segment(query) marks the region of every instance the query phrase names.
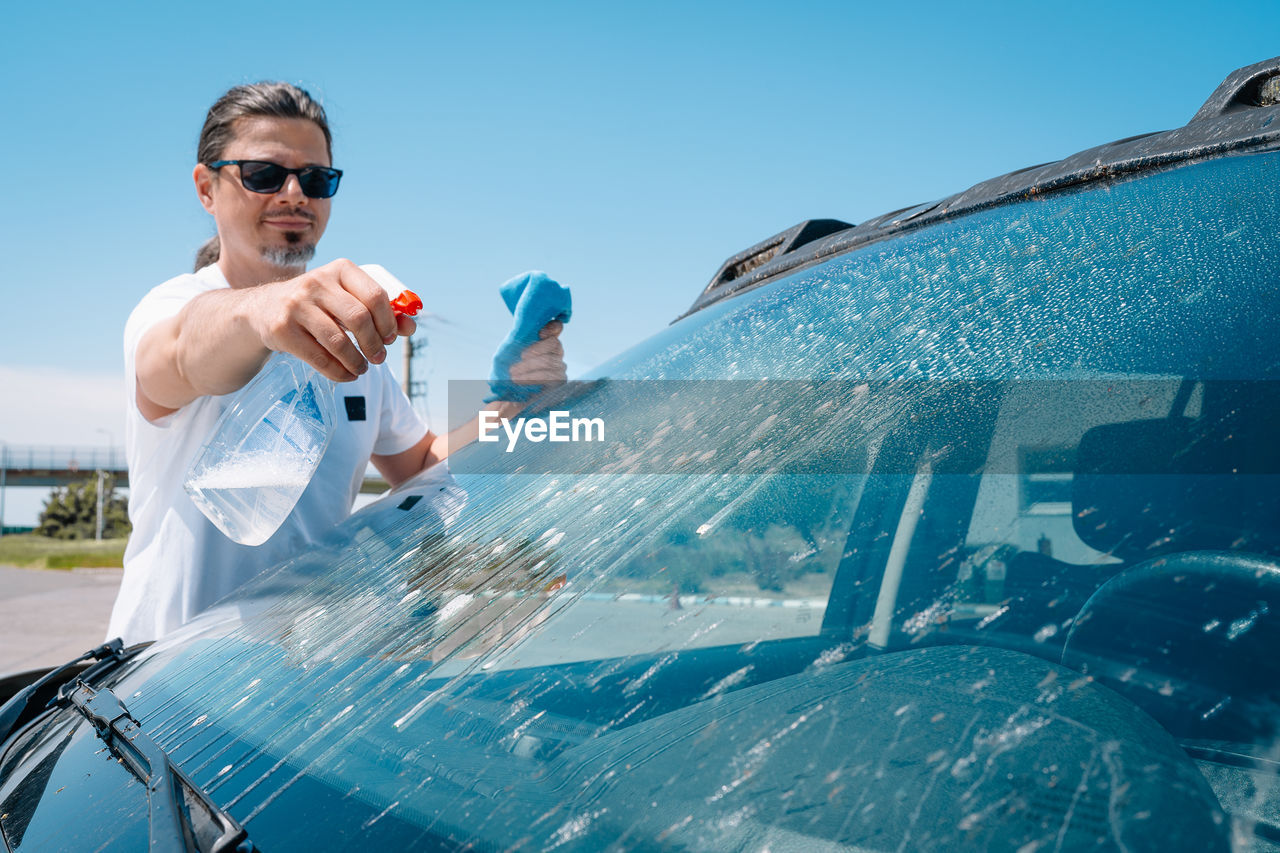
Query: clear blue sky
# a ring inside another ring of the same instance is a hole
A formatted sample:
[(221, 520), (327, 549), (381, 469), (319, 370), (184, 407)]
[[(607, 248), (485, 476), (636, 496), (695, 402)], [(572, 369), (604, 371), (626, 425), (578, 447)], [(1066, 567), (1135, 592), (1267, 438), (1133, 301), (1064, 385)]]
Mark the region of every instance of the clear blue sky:
[(432, 381), (481, 377), (509, 322), (495, 287), (517, 271), (541, 267), (574, 289), (575, 315), (564, 337), (572, 373), (591, 366), (664, 325), (685, 308), (727, 255), (806, 218), (833, 217), (854, 222), (1102, 142), (1182, 124), (1233, 68), (1280, 54), (1280, 4), (1100, 3), (1057, 4), (656, 2), (384, 3), (25, 4), (8, 12), (0, 60), (3, 182), (0, 235), (5, 327), (0, 339), (0, 441), (104, 444), (104, 429), (120, 439), (121, 335), (127, 312), (146, 289), (184, 270), (213, 227), (190, 188), (195, 142), (206, 108), (228, 86), (272, 77), (301, 83), (324, 101), (335, 130), (335, 164), (347, 171), (319, 257), (382, 263), (425, 296), (427, 307), (451, 321), (432, 332)]

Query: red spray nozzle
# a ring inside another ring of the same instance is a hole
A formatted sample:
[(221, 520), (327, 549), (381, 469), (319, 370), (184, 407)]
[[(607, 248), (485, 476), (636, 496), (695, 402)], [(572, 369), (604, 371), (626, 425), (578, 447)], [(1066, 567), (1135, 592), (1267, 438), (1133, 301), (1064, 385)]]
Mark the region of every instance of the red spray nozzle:
[(423, 303), (420, 297), (411, 290), (405, 289), (395, 298), (390, 301), (394, 312), (398, 315), (415, 316), (423, 307)]
[(423, 302), (417, 294), (407, 288), (393, 275), (379, 264), (367, 264), (359, 267), (383, 288), (390, 300), (393, 311), (397, 316), (415, 316), (423, 307)]

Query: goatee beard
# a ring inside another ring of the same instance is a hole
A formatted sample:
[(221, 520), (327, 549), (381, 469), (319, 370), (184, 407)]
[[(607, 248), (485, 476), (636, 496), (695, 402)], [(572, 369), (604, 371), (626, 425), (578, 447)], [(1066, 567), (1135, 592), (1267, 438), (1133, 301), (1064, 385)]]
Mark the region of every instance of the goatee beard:
[(284, 269), (303, 269), (314, 256), (317, 246), (313, 243), (298, 243), (294, 245), (262, 247), (261, 252), (262, 259), (273, 266)]

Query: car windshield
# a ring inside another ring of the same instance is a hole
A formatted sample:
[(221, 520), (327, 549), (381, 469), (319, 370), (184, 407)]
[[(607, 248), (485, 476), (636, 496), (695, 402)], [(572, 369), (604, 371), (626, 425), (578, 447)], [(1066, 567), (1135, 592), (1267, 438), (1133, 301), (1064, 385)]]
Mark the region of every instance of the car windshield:
[(1264, 153), (1210, 160), (999, 206), (868, 245), (703, 309), (597, 369), (565, 399), (631, 442), (615, 446), (529, 444), (513, 454), (478, 444), (354, 517), (321, 546), (261, 578), (231, 602), (246, 618), (217, 634), (163, 643), (149, 677), (121, 698), (173, 760), (244, 823), (262, 850), (357, 836), (394, 847), (883, 849), (900, 845), (1051, 846), (1107, 835), (1132, 844), (1154, 815), (1192, 840), (1219, 831), (1221, 807), (1250, 826), (1272, 827), (1280, 797), (1255, 779), (1273, 755), (1276, 679), (1267, 593), (1277, 587), (1276, 376), (1280, 356), (1271, 344), (1277, 278), (1280, 158)]

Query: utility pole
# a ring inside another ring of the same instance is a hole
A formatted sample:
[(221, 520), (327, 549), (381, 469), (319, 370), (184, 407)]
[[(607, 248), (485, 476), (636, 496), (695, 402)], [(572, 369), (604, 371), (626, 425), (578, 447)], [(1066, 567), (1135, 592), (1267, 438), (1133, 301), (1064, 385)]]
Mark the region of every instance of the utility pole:
[(0, 441), (0, 536), (3, 536), (4, 528), (4, 519), (5, 497), (7, 478), (8, 452), (8, 444)]
[(413, 340), (411, 335), (403, 339), (403, 390), (407, 398), (411, 394), (412, 378)]
[(103, 498), (104, 482), (106, 473), (104, 469), (99, 468), (97, 472), (96, 511), (96, 534), (95, 539), (101, 541), (103, 537)]
[[(96, 508), (96, 540), (101, 541), (103, 537), (103, 509), (104, 497), (103, 493), (104, 487), (105, 471), (100, 464), (97, 473)], [(98, 428), (94, 431), (105, 434), (108, 439), (108, 455), (113, 454), (114, 446), (112, 433), (104, 428)]]
[(406, 395), (419, 411), (425, 416), (427, 411), (426, 402), (428, 387), (428, 371), (426, 361), (429, 343), (425, 333), (420, 332), (404, 339), (404, 356), (403, 389)]

